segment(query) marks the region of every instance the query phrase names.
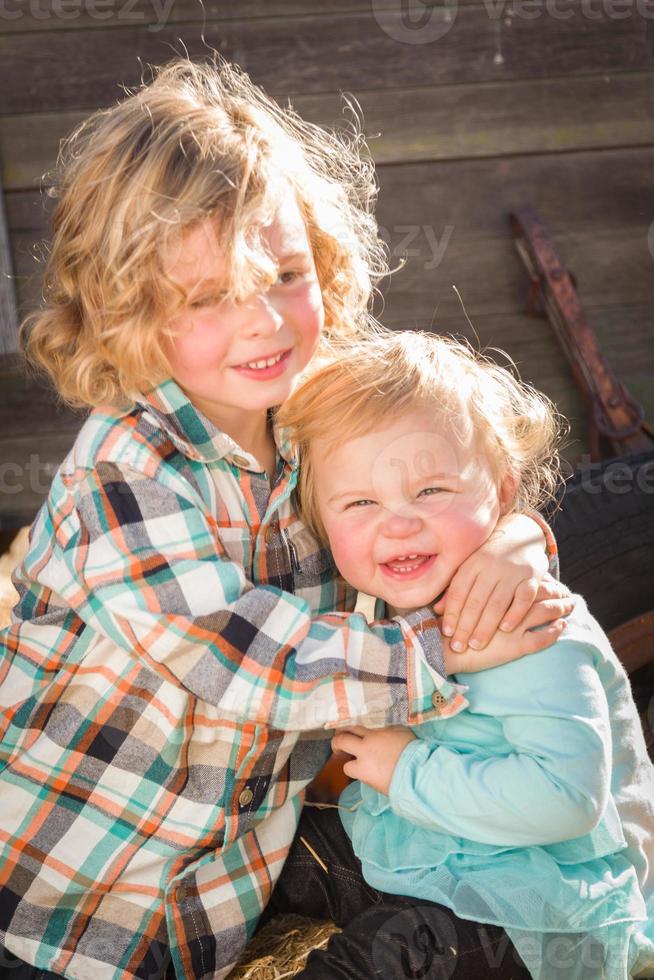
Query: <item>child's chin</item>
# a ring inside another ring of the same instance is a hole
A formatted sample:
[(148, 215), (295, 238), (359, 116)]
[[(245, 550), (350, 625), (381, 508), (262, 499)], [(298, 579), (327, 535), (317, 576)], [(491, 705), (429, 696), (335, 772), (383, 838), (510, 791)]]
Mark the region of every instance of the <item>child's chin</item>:
[(386, 603), (400, 609), (411, 610), (433, 605), (435, 601), (435, 591), (422, 587), (421, 588), (397, 590), (394, 594), (389, 593), (382, 597)]

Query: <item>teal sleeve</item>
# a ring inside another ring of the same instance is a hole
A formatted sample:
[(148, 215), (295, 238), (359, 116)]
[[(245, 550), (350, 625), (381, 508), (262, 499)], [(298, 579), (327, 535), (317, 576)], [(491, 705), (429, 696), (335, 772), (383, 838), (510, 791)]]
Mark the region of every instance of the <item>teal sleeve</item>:
[(500, 721), (506, 743), (501, 754), (489, 755), (489, 750), (465, 751), (431, 740), (416, 739), (403, 751), (395, 770), (388, 794), (393, 812), (420, 826), (486, 843), (513, 846), (529, 846), (573, 839), (591, 831), (603, 816), (610, 790), (611, 736), (607, 698), (594, 661), (595, 645), (575, 639), (560, 639), (552, 648), (492, 670), (465, 675), (471, 711), (493, 715)]

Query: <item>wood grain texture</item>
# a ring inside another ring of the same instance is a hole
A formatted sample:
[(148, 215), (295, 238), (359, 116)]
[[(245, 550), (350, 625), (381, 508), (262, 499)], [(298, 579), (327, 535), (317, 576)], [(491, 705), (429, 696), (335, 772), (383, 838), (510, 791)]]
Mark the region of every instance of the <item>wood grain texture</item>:
[[(356, 92), (372, 157), (378, 164), (485, 157), (632, 146), (654, 143), (654, 71), (563, 79), (549, 79)], [(44, 175), (54, 166), (60, 142), (88, 115), (86, 109), (56, 113), (32, 113), (0, 117), (0, 151), (5, 189), (22, 190), (40, 186)], [(322, 95), (294, 97), (293, 104), (301, 116), (321, 125), (339, 129), (351, 118), (337, 92)]]
[[(203, 37), (198, 25), (167, 27), (156, 33), (129, 27), (87, 31), (52, 31), (45, 46), (39, 34), (25, 32), (0, 37), (0, 110), (1, 114), (90, 107), (109, 104), (122, 95), (121, 85), (134, 86), (140, 81), (143, 62), (157, 64), (187, 50), (191, 56), (207, 55), (209, 47), (237, 62), (272, 93), (306, 94), (347, 89), (393, 89), (397, 87), (550, 77), (651, 68), (654, 63), (654, 31), (648, 32), (649, 21), (637, 15), (615, 20), (605, 6), (595, 11), (597, 18), (589, 19), (578, 0), (569, 0), (570, 19), (551, 16), (551, 7), (533, 0), (530, 17), (499, 17), (504, 5), (461, 6), (451, 21), (447, 34), (428, 44), (405, 43), (397, 37), (402, 25), (399, 13), (390, 11), (231, 21), (206, 24)], [(433, 16), (446, 17), (441, 8)]]
[[(147, 29), (153, 34), (170, 24), (184, 24), (259, 18), (333, 15), (371, 10), (371, 4), (362, 0), (263, 0), (239, 0), (236, 4), (222, 0), (5, 0), (0, 15), (0, 25), (4, 33), (91, 29), (102, 30), (108, 27), (129, 27)], [(374, 0), (375, 9), (397, 10), (399, 0)], [(422, 7), (439, 6), (439, 0), (419, 0)]]
[(18, 318), (11, 246), (5, 213), (3, 188), (0, 181), (0, 354), (10, 353), (18, 350)]

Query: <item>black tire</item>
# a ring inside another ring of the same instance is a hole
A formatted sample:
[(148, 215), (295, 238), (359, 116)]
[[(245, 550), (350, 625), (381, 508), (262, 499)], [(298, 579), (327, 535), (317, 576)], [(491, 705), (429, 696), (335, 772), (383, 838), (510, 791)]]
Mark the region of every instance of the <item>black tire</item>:
[(574, 473), (566, 483), (560, 498), (560, 509), (549, 508), (547, 515), (558, 542), (562, 581), (574, 591), (583, 595), (591, 612), (607, 632), (654, 607), (654, 449), (650, 452), (618, 457), (596, 464), (589, 464)]
[[(591, 612), (607, 632), (654, 608), (654, 450), (644, 453), (618, 457), (582, 468), (573, 474), (562, 490), (559, 510), (550, 507), (546, 515), (554, 531), (559, 548), (562, 581), (585, 599)], [(633, 696), (639, 712), (650, 757), (654, 762), (654, 650), (651, 659), (630, 675)]]

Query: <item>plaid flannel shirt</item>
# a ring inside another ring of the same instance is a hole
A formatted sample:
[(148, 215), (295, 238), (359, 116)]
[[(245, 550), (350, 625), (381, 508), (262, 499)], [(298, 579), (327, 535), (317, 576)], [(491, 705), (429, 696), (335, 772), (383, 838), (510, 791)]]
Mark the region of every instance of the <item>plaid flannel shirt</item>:
[(294, 448), (276, 431), (279, 464), (273, 488), (255, 460), (200, 414), (170, 379), (129, 412), (95, 409), (83, 426), (31, 528), (29, 553), (12, 578), (20, 596), (9, 628), (0, 635), (0, 943), (23, 960), (71, 978), (155, 978), (162, 975), (170, 948), (178, 978), (224, 978), (244, 947), (278, 877), (296, 828), (305, 788), (329, 754), (329, 729), (355, 722), (378, 726), (454, 715), (466, 704), (461, 687), (443, 678), (439, 636), (429, 609), (395, 621), (369, 623), (354, 608), (356, 595), (338, 575), (332, 561), (299, 520), (292, 495), (298, 464)]

